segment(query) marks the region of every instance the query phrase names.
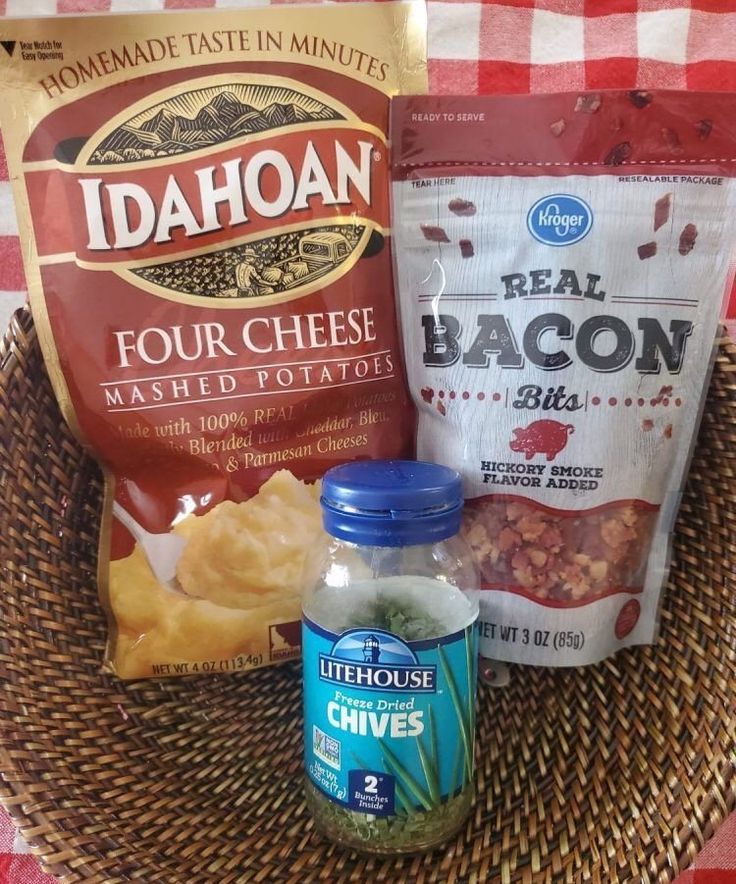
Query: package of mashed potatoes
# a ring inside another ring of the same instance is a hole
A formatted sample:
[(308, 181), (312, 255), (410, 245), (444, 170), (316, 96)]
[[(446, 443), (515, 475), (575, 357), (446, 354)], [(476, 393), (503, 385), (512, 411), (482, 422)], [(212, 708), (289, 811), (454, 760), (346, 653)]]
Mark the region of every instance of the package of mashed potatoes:
[(258, 8), (207, 12), (5, 20), (0, 73), (4, 86), (0, 117), (17, 202), (32, 311), (56, 396), (74, 433), (102, 465), (106, 478), (98, 579), (110, 626), (105, 668), (124, 678), (242, 670), (298, 657), (301, 573), (306, 550), (322, 540), (317, 485), (326, 468), (346, 460), (411, 455), (415, 418), (400, 364), (391, 275), (386, 136), (390, 95), (427, 89), (424, 5), (406, 2)]
[(736, 232), (736, 95), (616, 91), (578, 95), (397, 98), (393, 107), (394, 239), (409, 385), (419, 410), (418, 457), (451, 465), (463, 474), (466, 502), (463, 531), (482, 573), (480, 652), (495, 660), (554, 666), (591, 664), (626, 646), (651, 643), (656, 638), (661, 591), (667, 575), (670, 538), (702, 406), (724, 294), (730, 290)]

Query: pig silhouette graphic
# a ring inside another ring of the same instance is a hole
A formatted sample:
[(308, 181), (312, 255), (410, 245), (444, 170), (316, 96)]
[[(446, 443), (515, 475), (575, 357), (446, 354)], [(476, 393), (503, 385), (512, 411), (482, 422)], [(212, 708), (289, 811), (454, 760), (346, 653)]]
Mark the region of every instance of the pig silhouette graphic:
[(514, 438), (509, 442), (511, 450), (518, 452), (524, 452), (526, 460), (530, 460), (537, 454), (545, 454), (547, 461), (552, 461), (566, 446), (569, 434), (574, 433), (574, 426), (551, 420), (539, 420), (533, 422), (526, 427), (513, 429)]

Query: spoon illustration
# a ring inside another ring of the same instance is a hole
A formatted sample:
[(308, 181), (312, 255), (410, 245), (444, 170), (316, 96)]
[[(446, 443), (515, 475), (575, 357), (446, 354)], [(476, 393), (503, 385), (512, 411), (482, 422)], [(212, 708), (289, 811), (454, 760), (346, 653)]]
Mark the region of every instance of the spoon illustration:
[(176, 573), (176, 567), (182, 551), (186, 543), (186, 539), (174, 533), (152, 533), (143, 528), (116, 500), (113, 504), (113, 514), (131, 533), (141, 547), (158, 582), (173, 591), (181, 592)]

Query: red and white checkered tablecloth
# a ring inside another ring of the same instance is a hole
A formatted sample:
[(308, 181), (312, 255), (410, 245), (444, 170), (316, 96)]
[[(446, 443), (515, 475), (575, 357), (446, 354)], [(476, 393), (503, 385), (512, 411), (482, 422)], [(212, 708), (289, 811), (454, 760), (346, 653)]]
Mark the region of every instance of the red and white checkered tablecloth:
[[(516, 92), (616, 88), (671, 88), (736, 91), (736, 0), (474, 0), (429, 0), (430, 90), (439, 93)], [(122, 12), (194, 8), (244, 8), (250, 5), (268, 5), (269, 0), (0, 0), (0, 16), (55, 15), (59, 13)], [(25, 302), (25, 284), (5, 156), (0, 143), (0, 329), (5, 327), (12, 311)], [(701, 852), (692, 867), (678, 878), (677, 884), (736, 884), (736, 811)], [(37, 862), (14, 831), (8, 816), (0, 809), (0, 884), (51, 884), (55, 880), (41, 872)], [(736, 296), (728, 312), (736, 329)]]
[[(465, 95), (480, 92), (525, 92), (609, 88), (674, 88), (736, 90), (736, 0), (484, 0), (449, 0), (442, 2), (429, 1), (430, 90)], [(58, 13), (111, 12), (196, 8), (242, 8), (248, 5), (269, 5), (267, 0), (55, 0), (0, 0), (0, 16), (54, 15)], [(4, 329), (12, 311), (25, 301), (25, 284), (4, 154), (0, 144), (0, 329)], [(728, 312), (736, 333), (736, 292)]]

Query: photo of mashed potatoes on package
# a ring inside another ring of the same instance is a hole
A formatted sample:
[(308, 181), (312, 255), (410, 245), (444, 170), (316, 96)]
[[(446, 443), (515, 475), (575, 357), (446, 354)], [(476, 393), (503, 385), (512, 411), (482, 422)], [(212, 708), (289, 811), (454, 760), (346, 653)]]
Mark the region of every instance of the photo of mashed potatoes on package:
[(424, 4), (391, 2), (186, 13), (7, 21), (7, 37), (19, 41), (52, 40), (60, 51), (22, 64), (0, 58), (0, 77), (7, 88), (0, 118), (15, 190), (32, 311), (55, 394), (76, 437), (101, 464), (106, 481), (99, 548), (98, 584), (110, 625), (104, 668), (122, 678), (229, 673), (299, 657), (301, 593), (306, 555), (324, 541), (319, 504), (320, 477), (333, 465), (355, 459), (412, 456), (415, 419), (401, 364), (392, 285), (388, 193), (387, 125), (390, 95), (427, 89)]
[[(299, 648), (299, 636), (300, 584), (306, 552), (323, 539), (318, 483), (305, 484), (286, 469), (274, 473), (253, 498), (237, 504), (226, 499), (201, 516), (189, 515), (173, 528), (173, 535), (181, 542), (173, 576), (165, 582), (157, 577), (143, 545), (137, 542), (130, 555), (110, 563), (110, 601), (118, 629), (116, 661), (120, 676), (129, 677), (145, 675), (154, 660), (173, 660), (174, 664), (153, 663), (157, 673), (180, 672), (184, 663), (201, 668), (207, 662), (217, 661), (215, 672), (264, 663), (262, 635), (268, 631), (270, 662), (295, 657)], [(203, 653), (209, 655), (209, 661), (199, 660)]]

